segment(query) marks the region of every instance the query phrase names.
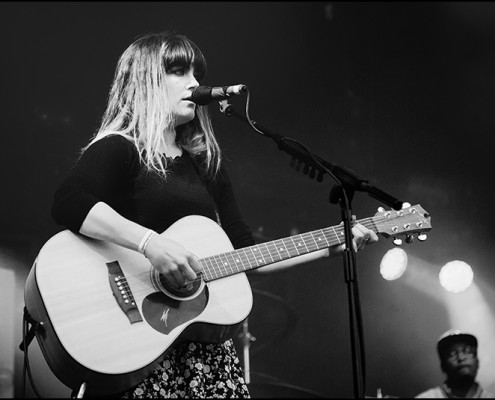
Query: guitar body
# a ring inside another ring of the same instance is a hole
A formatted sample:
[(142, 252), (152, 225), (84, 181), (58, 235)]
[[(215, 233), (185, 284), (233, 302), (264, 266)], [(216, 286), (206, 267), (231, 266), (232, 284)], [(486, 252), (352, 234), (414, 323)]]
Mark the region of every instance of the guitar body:
[[(93, 240), (66, 230), (52, 237), (42, 248), (27, 278), (25, 289), (25, 305), (32, 318), (43, 325), (36, 330), (36, 336), (48, 365), (61, 382), (76, 391), (86, 381), (86, 393), (102, 395), (121, 392), (141, 382), (158, 364), (173, 345), (183, 340), (224, 341), (232, 336), (251, 310), (253, 299), (248, 279), (243, 272), (207, 282), (198, 293), (190, 298), (178, 300), (163, 293), (153, 284), (150, 263), (143, 255), (108, 242)], [(233, 250), (232, 244), (222, 229), (212, 220), (199, 216), (188, 216), (178, 221), (161, 234), (180, 243), (200, 258)], [(110, 274), (108, 263), (116, 262), (120, 267), (125, 287), (135, 306), (133, 317), (125, 313), (112, 287), (115, 276)]]

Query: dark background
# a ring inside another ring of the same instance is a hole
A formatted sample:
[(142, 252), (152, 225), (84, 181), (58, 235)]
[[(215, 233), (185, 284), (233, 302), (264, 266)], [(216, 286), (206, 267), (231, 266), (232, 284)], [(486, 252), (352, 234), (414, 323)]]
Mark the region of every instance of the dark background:
[[(435, 352), (436, 338), (453, 326), (476, 333), (480, 339), (481, 383), (495, 392), (493, 261), (493, 150), (495, 92), (495, 3), (446, 2), (259, 2), (155, 2), (33, 3), (0, 3), (1, 63), (1, 163), (0, 228), (2, 268), (15, 270), (18, 291), (14, 301), (13, 341), (20, 341), (24, 280), (41, 246), (60, 229), (49, 215), (53, 193), (76, 158), (77, 152), (98, 128), (118, 57), (139, 34), (170, 29), (180, 30), (196, 42), (207, 57), (209, 72), (203, 84), (213, 86), (242, 83), (250, 87), (250, 115), (254, 120), (277, 133), (299, 140), (328, 162), (350, 168), (377, 187), (402, 200), (421, 205), (430, 213), (433, 228), (426, 242), (404, 246), (411, 262), (403, 278), (386, 282), (379, 273), (380, 258), (395, 245), (387, 238), (358, 254), (358, 274), (366, 347), (366, 396), (376, 396), (379, 388), (384, 394), (408, 398), (443, 380)], [(341, 259), (333, 258), (254, 281), (255, 302), (248, 328), (257, 339), (250, 348), (252, 395), (269, 397), (316, 392), (326, 397), (353, 397), (353, 387), (347, 292)], [(224, 116), (212, 102), (211, 113), (245, 219), (260, 240), (271, 240), (340, 223), (340, 208), (327, 200), (333, 183), (327, 176), (321, 184), (289, 166), (290, 157), (241, 121)], [(439, 269), (452, 259), (468, 262), (474, 271), (474, 285), (459, 295), (446, 294), (437, 282)], [(54, 378), (33, 341), (31, 370), (43, 396), (66, 396), (69, 391)], [(372, 216), (382, 204), (362, 192), (355, 193), (352, 211), (360, 218)], [(20, 395), (21, 354), (15, 346), (15, 394)], [(244, 113), (245, 96), (231, 100), (237, 111)], [(299, 387), (281, 390), (282, 384)]]

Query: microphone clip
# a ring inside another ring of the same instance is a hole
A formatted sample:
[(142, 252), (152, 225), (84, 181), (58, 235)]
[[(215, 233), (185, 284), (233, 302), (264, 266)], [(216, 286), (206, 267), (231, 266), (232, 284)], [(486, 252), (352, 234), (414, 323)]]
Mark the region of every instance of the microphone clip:
[(220, 112), (221, 112), (227, 116), (231, 117), (233, 112), (232, 105), (228, 102), (229, 101), (225, 99), (220, 101), (219, 102), (219, 106)]

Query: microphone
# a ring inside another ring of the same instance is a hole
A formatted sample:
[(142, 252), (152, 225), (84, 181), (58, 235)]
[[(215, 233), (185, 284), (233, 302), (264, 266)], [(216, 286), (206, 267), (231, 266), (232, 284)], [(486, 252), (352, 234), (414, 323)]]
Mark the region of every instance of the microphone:
[(247, 91), (247, 86), (242, 84), (238, 84), (238, 85), (215, 87), (199, 86), (193, 90), (191, 96), (188, 100), (189, 100), (199, 105), (206, 105), (216, 100), (221, 100), (232, 96), (233, 95), (239, 95)]

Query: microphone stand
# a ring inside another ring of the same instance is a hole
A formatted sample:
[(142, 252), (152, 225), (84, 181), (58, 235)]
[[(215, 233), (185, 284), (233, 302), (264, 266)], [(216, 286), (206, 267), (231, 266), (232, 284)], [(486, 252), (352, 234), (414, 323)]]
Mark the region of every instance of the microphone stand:
[(397, 210), (401, 210), (403, 202), (372, 185), (366, 180), (347, 168), (334, 165), (312, 153), (300, 144), (271, 131), (257, 123), (236, 112), (232, 105), (225, 99), (220, 102), (220, 111), (229, 117), (233, 116), (248, 124), (259, 133), (270, 138), (276, 142), (279, 150), (283, 150), (297, 160), (305, 164), (304, 172), (313, 178), (318, 170), (317, 180), (321, 182), (324, 173), (327, 173), (339, 183), (332, 188), (328, 201), (334, 204), (340, 203), (345, 236), (345, 248), (343, 254), (344, 273), (348, 291), (349, 314), (352, 356), (354, 391), (355, 398), (364, 398), (365, 378), (364, 345), (362, 323), (362, 316), (360, 307), (356, 267), (356, 255), (352, 243), (352, 211), (351, 202), (355, 191), (363, 191), (383, 203)]

